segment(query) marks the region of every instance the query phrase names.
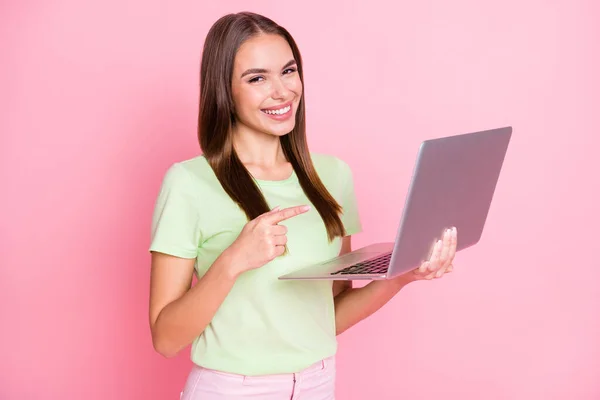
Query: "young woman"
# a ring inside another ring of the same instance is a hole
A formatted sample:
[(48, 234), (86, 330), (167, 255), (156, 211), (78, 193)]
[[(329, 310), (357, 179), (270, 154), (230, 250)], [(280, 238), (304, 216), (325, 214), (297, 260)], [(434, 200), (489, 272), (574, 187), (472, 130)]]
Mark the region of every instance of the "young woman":
[[(201, 88), (199, 114), (199, 140), (203, 155), (172, 164), (164, 177), (152, 221), (150, 323), (154, 347), (161, 355), (171, 358), (191, 343), (193, 367), (181, 395), (185, 400), (283, 399), (334, 400), (336, 336), (379, 309), (403, 287), (416, 280), (438, 278), (451, 270), (456, 247), (456, 230), (448, 231), (436, 246), (431, 259), (412, 272), (388, 281), (374, 281), (362, 288), (353, 288), (347, 282), (317, 281), (279, 281), (278, 277), (308, 264), (323, 261), (351, 250), (351, 235), (361, 230), (350, 167), (338, 158), (309, 152), (306, 139), (302, 63), (299, 49), (289, 33), (270, 19), (249, 12), (225, 16), (217, 21), (207, 35), (201, 65)], [(199, 280), (191, 287), (194, 271)]]

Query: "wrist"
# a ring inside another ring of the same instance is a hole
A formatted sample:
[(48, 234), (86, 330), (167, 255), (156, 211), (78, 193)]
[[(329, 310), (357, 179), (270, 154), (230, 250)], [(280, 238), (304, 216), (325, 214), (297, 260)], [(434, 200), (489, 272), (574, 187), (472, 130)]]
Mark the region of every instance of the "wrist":
[(240, 269), (240, 263), (236, 259), (235, 255), (235, 251), (232, 251), (231, 248), (227, 248), (218, 256), (213, 265), (218, 267), (217, 268), (224, 274), (226, 278), (233, 280), (237, 280), (242, 271)]
[(393, 285), (395, 289), (399, 290), (406, 286), (407, 285), (417, 280), (417, 278), (413, 271), (409, 271), (392, 279), (388, 281), (391, 285)]

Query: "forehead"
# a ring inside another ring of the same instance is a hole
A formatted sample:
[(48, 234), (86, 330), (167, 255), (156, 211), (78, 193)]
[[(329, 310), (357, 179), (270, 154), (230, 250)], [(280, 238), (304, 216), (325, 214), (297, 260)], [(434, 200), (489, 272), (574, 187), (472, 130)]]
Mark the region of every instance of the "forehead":
[(294, 58), (291, 48), (285, 39), (278, 35), (269, 34), (256, 36), (248, 40), (241, 45), (235, 57), (234, 66), (234, 70), (245, 70), (251, 68), (260, 68), (272, 70), (277, 70), (283, 67), (286, 63)]

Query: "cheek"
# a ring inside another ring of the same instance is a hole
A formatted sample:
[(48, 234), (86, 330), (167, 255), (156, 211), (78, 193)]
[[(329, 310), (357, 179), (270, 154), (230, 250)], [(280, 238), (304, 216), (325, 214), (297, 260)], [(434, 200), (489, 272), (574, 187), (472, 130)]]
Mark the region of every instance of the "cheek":
[(297, 95), (301, 95), (302, 93), (302, 88), (303, 86), (301, 81), (299, 77), (297, 77), (297, 78), (290, 81), (288, 85), (288, 89), (293, 92), (297, 94)]
[(237, 113), (241, 115), (254, 112), (263, 103), (264, 99), (264, 95), (258, 90), (244, 90), (236, 93), (233, 98)]

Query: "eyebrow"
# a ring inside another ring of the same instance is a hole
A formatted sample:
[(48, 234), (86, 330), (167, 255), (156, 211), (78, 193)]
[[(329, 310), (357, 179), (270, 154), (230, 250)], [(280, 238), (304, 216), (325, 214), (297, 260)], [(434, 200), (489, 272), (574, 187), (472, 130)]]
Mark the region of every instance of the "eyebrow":
[[(255, 74), (261, 73), (265, 74), (271, 71), (266, 69), (256, 68), (252, 68), (254, 69), (249, 69), (242, 73), (241, 78), (242, 78), (247, 75), (251, 74)], [(291, 66), (296, 64), (296, 60), (292, 59), (285, 64), (282, 69), (284, 70), (285, 69)]]

